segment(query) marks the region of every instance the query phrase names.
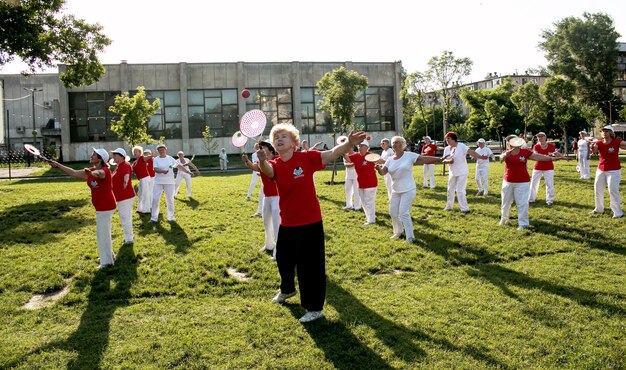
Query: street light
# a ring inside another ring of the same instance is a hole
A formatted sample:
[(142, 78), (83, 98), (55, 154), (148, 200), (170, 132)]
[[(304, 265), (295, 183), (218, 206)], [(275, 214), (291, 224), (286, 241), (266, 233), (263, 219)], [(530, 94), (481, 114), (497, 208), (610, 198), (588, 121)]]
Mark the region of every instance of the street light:
[[(36, 127), (35, 108), (35, 101), (34, 96), (35, 92), (42, 91), (43, 91), (43, 89), (37, 88), (31, 88), (23, 87), (23, 89), (30, 92), (31, 94), (31, 98), (32, 120), (32, 130), (34, 143), (33, 143), (36, 147)], [(42, 146), (43, 144), (43, 138), (42, 140)]]

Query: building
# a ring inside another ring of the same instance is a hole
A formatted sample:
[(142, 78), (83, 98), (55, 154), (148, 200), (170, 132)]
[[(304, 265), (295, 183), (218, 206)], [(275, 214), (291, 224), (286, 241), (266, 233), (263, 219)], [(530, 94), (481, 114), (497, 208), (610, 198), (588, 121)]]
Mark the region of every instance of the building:
[[(125, 145), (109, 130), (111, 120), (116, 118), (108, 109), (114, 102), (114, 97), (123, 92), (133, 93), (140, 86), (144, 86), (148, 100), (160, 99), (161, 109), (149, 120), (149, 133), (156, 138), (164, 136), (171, 150), (181, 150), (191, 154), (209, 154), (203, 147), (202, 133), (207, 125), (216, 136), (218, 149), (224, 147), (232, 154), (240, 151), (231, 144), (231, 136), (238, 130), (240, 117), (248, 110), (261, 109), (266, 113), (268, 124), (263, 136), (267, 136), (273, 123), (292, 123), (300, 130), (302, 138), (313, 142), (322, 140), (332, 146), (332, 138), (328, 135), (332, 130), (330, 118), (318, 109), (317, 103), (321, 97), (315, 94), (316, 84), (326, 73), (342, 66), (368, 77), (369, 87), (358, 96), (355, 122), (362, 125), (375, 142), (383, 137), (393, 135), (402, 130), (402, 106), (400, 98), (402, 62), (376, 63), (344, 62), (201, 63), (151, 64), (129, 64), (123, 61), (119, 64), (105, 65), (106, 73), (95, 85), (67, 89), (60, 81), (57, 74), (28, 75), (0, 75), (2, 139), (13, 148), (35, 142), (40, 146), (55, 145), (61, 147), (64, 161), (83, 161), (89, 158), (92, 146), (110, 149)], [(239, 93), (245, 88), (252, 93), (246, 100)], [(253, 143), (249, 143), (245, 150), (250, 151)], [(32, 136), (35, 129), (38, 136)]]

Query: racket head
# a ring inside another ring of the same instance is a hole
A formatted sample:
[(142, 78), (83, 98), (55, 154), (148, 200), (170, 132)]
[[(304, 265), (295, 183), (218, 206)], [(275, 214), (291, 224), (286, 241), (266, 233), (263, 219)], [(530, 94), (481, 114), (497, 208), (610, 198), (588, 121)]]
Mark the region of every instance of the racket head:
[(246, 145), (248, 138), (239, 131), (238, 131), (231, 137), (231, 141), (234, 147), (240, 148)]
[(339, 146), (340, 145), (344, 143), (348, 140), (348, 137), (344, 135), (339, 136), (336, 140), (336, 142)]
[(248, 137), (254, 137), (258, 136), (262, 134), (266, 126), (267, 122), (267, 118), (264, 112), (260, 110), (256, 109), (247, 112), (244, 114), (240, 122), (240, 132), (244, 135)]
[(371, 162), (377, 162), (382, 157), (378, 154), (374, 153), (368, 153), (364, 158), (366, 161)]
[(41, 154), (39, 150), (34, 146), (30, 144), (24, 144), (24, 148), (30, 153), (36, 156), (41, 156)]
[(525, 140), (523, 138), (519, 137), (514, 137), (509, 140), (509, 145), (512, 147), (520, 147), (524, 145), (525, 144)]

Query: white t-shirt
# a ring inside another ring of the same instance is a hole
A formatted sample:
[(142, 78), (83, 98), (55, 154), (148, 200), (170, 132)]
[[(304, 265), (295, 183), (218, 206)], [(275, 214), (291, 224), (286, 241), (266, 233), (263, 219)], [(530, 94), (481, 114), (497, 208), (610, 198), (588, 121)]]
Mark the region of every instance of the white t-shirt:
[(402, 156), (398, 159), (394, 159), (393, 156), (387, 159), (384, 165), (388, 170), (392, 180), (391, 186), (393, 193), (403, 193), (415, 189), (416, 185), (413, 175), (413, 166), (419, 157), (418, 153), (410, 152), (404, 152)]
[(444, 150), (443, 156), (451, 155), (454, 160), (452, 164), (449, 164), (449, 172), (450, 176), (456, 176), (467, 175), (469, 172), (466, 157), (467, 153), (469, 149), (465, 144), (458, 142), (453, 151), (451, 146), (447, 146)]
[[(475, 152), (481, 155), (485, 155), (489, 157), (493, 156), (493, 151), (492, 153), (491, 149), (486, 146), (482, 148), (479, 147), (475, 149)], [(489, 159), (477, 159), (476, 164), (477, 162), (477, 167), (484, 168), (488, 168), (489, 166)]]
[(588, 141), (584, 139), (580, 139), (577, 143), (579, 156), (584, 156), (588, 155)]
[(177, 166), (177, 161), (172, 157), (168, 155), (163, 158), (158, 156), (153, 158), (154, 169), (166, 169), (169, 171), (166, 173), (160, 173), (155, 171), (155, 178), (154, 183), (155, 185), (162, 184), (175, 184), (174, 169), (172, 168)]
[[(177, 168), (178, 167), (179, 165), (184, 166), (185, 164), (190, 162), (190, 160), (183, 158), (182, 160), (178, 159), (174, 160), (176, 161), (176, 163), (174, 167), (178, 169), (177, 170), (178, 173), (179, 171), (181, 175), (190, 175)], [(187, 168), (188, 170), (190, 169), (188, 168)]]
[(386, 150), (381, 152), (381, 159), (385, 161), (390, 157), (391, 157), (394, 155), (394, 151), (390, 148), (389, 148)]
[(355, 168), (353, 167), (355, 166), (347, 166), (346, 164), (347, 162), (344, 156), (343, 160), (346, 173), (345, 179), (348, 180), (356, 180), (357, 177)]

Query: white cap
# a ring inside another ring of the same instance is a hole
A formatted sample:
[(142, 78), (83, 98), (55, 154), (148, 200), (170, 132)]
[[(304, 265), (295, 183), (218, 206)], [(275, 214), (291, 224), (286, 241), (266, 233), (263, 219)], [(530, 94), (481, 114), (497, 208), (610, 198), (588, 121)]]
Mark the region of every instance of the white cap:
[(183, 151), (179, 151), (178, 150), (177, 155), (184, 155), (184, 152)]
[(578, 133), (581, 135), (585, 135), (585, 136), (589, 134), (584, 130), (583, 130)]
[(613, 127), (611, 126), (613, 125), (606, 125), (608, 126), (605, 126), (601, 129), (604, 130), (614, 131)]
[(366, 140), (364, 140), (358, 145), (366, 145), (364, 146), (370, 147), (369, 144), (370, 143)]
[(536, 134), (536, 136), (540, 136), (541, 135), (545, 136), (547, 135), (543, 132), (540, 132)]
[(113, 154), (119, 154), (124, 157), (128, 156), (123, 148), (118, 148), (110, 152)]
[(426, 140), (432, 141), (433, 140), (429, 137), (431, 136), (424, 136), (423, 139)]
[(479, 138), (477, 142), (478, 143), (485, 143), (486, 142), (484, 138)]
[(162, 143), (160, 145), (159, 143), (156, 147), (157, 150), (162, 147), (163, 148), (167, 149), (166, 145)]
[(92, 148), (94, 152), (100, 156), (102, 158), (104, 162), (108, 162), (109, 160), (109, 155), (105, 149), (100, 149)]
[(151, 150), (146, 148), (145, 150), (144, 148), (143, 154), (151, 154), (152, 152)]

